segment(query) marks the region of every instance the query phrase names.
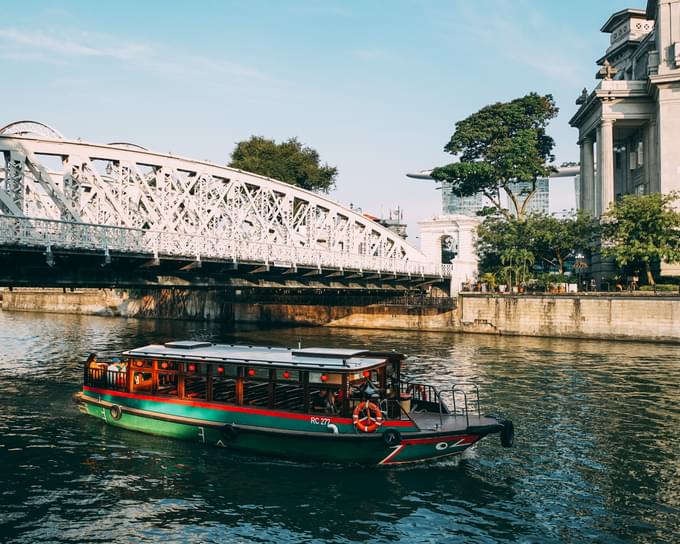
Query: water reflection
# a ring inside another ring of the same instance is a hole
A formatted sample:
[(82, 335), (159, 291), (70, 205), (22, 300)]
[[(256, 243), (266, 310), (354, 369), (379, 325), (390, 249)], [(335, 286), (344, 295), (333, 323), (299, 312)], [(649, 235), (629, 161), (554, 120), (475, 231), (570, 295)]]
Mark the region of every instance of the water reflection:
[[(675, 362), (675, 347), (642, 344), (322, 329), (232, 330), (220, 326), (174, 321), (159, 322), (78, 316), (0, 313), (0, 397), (2, 401), (0, 430), (0, 537), (8, 542), (157, 541), (179, 542), (272, 541), (492, 542), (497, 541), (563, 542), (568, 541), (673, 541), (680, 514), (677, 447), (680, 443), (679, 370)], [(359, 346), (407, 352), (411, 357), (409, 373), (442, 383), (475, 377), (482, 385), (487, 408), (512, 417), (519, 429), (515, 449), (505, 450), (493, 439), (484, 442), (460, 460), (403, 468), (383, 469), (300, 464), (252, 457), (112, 428), (79, 414), (69, 400), (81, 381), (81, 361), (91, 351), (116, 351), (147, 342), (189, 337), (225, 341), (298, 345)]]

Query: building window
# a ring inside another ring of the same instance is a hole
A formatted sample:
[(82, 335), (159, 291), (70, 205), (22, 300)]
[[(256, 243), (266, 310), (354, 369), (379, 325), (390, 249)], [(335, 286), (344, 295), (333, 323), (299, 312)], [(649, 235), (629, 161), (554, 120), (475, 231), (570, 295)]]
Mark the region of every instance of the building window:
[(644, 141), (640, 140), (637, 145), (637, 166), (641, 168), (644, 164), (644, 147), (643, 142)]

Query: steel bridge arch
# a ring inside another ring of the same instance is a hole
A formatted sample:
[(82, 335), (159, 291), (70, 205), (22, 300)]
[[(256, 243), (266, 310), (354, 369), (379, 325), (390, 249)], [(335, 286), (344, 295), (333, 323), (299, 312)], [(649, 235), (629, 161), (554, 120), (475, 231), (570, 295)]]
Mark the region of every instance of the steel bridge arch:
[[(41, 123), (23, 121), (8, 125), (0, 131), (0, 151), (4, 157), (4, 169), (0, 169), (0, 220), (29, 238), (36, 230), (53, 232), (53, 244), (66, 243), (85, 248), (102, 244), (120, 251), (152, 251), (156, 255), (190, 255), (197, 259), (237, 259), (264, 263), (279, 262), (291, 266), (301, 265), (413, 274), (444, 275), (441, 264), (429, 262), (425, 255), (387, 228), (321, 195), (269, 178), (208, 162), (153, 152), (132, 144), (101, 144), (65, 139), (55, 130)], [(7, 229), (0, 224), (0, 243)]]

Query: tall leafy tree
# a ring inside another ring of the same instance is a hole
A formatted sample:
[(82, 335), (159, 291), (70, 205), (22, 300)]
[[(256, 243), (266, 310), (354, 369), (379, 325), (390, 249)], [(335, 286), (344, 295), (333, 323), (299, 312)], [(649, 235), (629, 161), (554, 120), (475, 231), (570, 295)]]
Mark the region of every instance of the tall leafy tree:
[(557, 268), (560, 274), (564, 274), (566, 260), (574, 252), (590, 253), (592, 249), (596, 230), (596, 225), (592, 218), (580, 210), (573, 216), (559, 219), (545, 214), (532, 214), (528, 216), (527, 223), (532, 249), (538, 261), (545, 262)]
[(234, 149), (229, 166), (265, 176), (291, 184), (308, 190), (326, 192), (333, 189), (338, 172), (337, 168), (320, 163), (320, 158), (317, 151), (304, 145), (296, 138), (292, 138), (279, 144), (272, 140), (259, 136), (253, 136), (248, 140), (239, 142)]
[[(456, 123), (454, 132), (444, 150), (458, 157), (459, 161), (433, 170), (432, 177), (437, 180), (451, 184), (452, 192), (458, 196), (471, 196), (481, 191), (504, 216), (524, 219), (529, 201), (536, 191), (538, 179), (549, 175), (555, 169), (548, 164), (554, 160), (553, 151), (554, 141), (546, 132), (547, 123), (559, 113), (552, 95), (541, 96), (534, 92), (509, 102), (492, 104)], [(506, 194), (511, 207), (510, 211), (503, 206), (501, 193)], [(514, 182), (523, 182), (523, 188), (518, 190), (511, 187)]]
[(518, 262), (522, 262), (523, 269), (525, 261), (534, 261), (521, 251), (526, 249), (529, 235), (526, 223), (518, 221), (514, 218), (507, 218), (499, 213), (495, 213), (486, 217), (477, 229), (476, 250), (479, 260), (480, 271), (484, 273), (492, 273), (511, 282), (514, 273)]
[(662, 194), (657, 193), (648, 195), (627, 195), (610, 207), (601, 220), (602, 255), (614, 258), (618, 266), (626, 266), (630, 264), (641, 264), (645, 271), (647, 280), (650, 285), (655, 284), (651, 266), (653, 262), (663, 261), (673, 263), (680, 261), (680, 214), (673, 208), (673, 204), (678, 198), (678, 193)]

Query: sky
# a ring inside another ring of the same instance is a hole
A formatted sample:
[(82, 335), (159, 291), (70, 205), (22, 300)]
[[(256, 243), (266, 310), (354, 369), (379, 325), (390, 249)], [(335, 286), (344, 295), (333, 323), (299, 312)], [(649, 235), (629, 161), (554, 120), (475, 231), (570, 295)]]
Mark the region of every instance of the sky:
[[(556, 140), (556, 162), (578, 161), (577, 131), (567, 125), (582, 87), (595, 87), (596, 59), (603, 55), (610, 37), (598, 30), (613, 12), (627, 8), (645, 8), (645, 0), (223, 0), (183, 1), (159, 0), (102, 2), (57, 0), (4, 2), (0, 24), (0, 126), (21, 119), (37, 120), (57, 128), (64, 136), (100, 143), (126, 140), (156, 151), (227, 164), (235, 144), (256, 134), (279, 141), (294, 137), (318, 151), (322, 161), (338, 168), (337, 187), (329, 196), (377, 216), (399, 206), (409, 227), (410, 241), (417, 245), (417, 223), (441, 212), (440, 194), (435, 183), (410, 180), (404, 174), (453, 162), (453, 157), (443, 151), (458, 121), (492, 102), (511, 100), (532, 91), (553, 95), (561, 112), (547, 130)], [(574, 207), (570, 181), (555, 182), (550, 207), (555, 210)]]

